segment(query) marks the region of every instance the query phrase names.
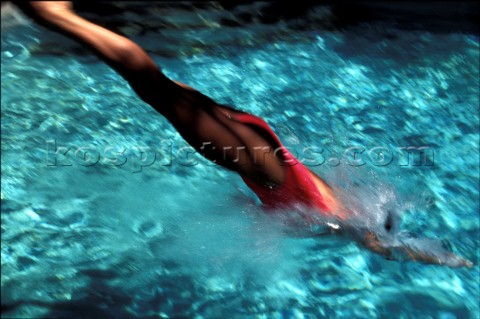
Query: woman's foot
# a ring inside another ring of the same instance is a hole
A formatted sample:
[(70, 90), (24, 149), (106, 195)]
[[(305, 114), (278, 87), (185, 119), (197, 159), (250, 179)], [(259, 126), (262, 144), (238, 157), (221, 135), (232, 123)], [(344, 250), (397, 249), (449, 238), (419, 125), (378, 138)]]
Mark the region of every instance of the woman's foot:
[(57, 17), (73, 13), (72, 2), (68, 1), (32, 1), (28, 2), (22, 2), (16, 3), (22, 10), (26, 14), (32, 18), (41, 22), (48, 22)]

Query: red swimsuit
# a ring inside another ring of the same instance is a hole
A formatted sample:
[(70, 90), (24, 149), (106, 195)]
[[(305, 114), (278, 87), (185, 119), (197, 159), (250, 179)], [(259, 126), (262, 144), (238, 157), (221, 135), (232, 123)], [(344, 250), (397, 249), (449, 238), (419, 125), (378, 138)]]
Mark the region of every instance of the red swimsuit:
[(284, 181), (281, 185), (271, 189), (256, 183), (244, 176), (241, 177), (247, 185), (255, 192), (263, 204), (273, 208), (286, 207), (290, 207), (298, 204), (318, 209), (320, 213), (327, 215), (331, 210), (325, 202), (324, 198), (318, 189), (312, 177), (312, 173), (283, 146), (279, 139), (266, 122), (259, 118), (249, 114), (244, 113), (242, 114), (235, 114), (234, 118), (243, 123), (260, 127), (270, 134), (281, 147), (280, 151), (285, 164), (285, 177)]

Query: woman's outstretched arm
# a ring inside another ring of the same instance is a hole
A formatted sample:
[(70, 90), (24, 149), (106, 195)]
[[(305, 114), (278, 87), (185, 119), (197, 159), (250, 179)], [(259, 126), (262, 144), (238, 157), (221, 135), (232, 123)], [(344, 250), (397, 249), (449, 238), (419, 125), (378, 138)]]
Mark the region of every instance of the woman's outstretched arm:
[(418, 239), (412, 238), (405, 240), (401, 240), (397, 245), (388, 245), (379, 240), (374, 232), (368, 231), (361, 241), (361, 242), (365, 247), (376, 253), (384, 256), (388, 259), (399, 260), (409, 260), (427, 264), (445, 265), (453, 268), (464, 267), (472, 268), (474, 266), (472, 262), (444, 249), (435, 249), (431, 243), (432, 241), (428, 239)]

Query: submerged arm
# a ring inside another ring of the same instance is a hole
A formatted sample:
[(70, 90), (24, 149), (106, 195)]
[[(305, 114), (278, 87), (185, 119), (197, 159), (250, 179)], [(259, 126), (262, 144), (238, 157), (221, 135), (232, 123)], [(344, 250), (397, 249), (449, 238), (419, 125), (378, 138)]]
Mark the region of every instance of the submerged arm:
[(473, 263), (451, 252), (441, 249), (435, 249), (429, 245), (421, 245), (425, 243), (420, 239), (410, 239), (410, 242), (404, 241), (400, 241), (400, 244), (392, 245), (388, 245), (382, 242), (373, 232), (369, 231), (363, 238), (362, 243), (363, 245), (374, 252), (384, 256), (388, 259), (410, 260), (426, 264), (431, 264), (444, 265), (455, 268), (460, 267), (473, 267)]

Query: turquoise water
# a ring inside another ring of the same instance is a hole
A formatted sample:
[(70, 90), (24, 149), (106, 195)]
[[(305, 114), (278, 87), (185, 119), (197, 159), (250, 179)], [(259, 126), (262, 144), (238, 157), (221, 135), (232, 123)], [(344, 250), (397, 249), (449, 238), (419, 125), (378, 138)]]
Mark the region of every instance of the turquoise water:
[[(2, 317), (167, 318), (478, 318), (479, 276), (479, 199), (478, 195), (479, 171), (479, 44), (478, 37), (459, 34), (436, 34), (423, 31), (395, 31), (397, 38), (385, 38), (375, 27), (342, 32), (296, 32), (260, 45), (228, 45), (174, 58), (153, 56), (169, 77), (186, 83), (219, 101), (263, 117), (293, 152), (299, 154), (308, 146), (323, 153), (309, 153), (310, 168), (366, 208), (387, 203), (403, 210), (402, 228), (422, 236), (444, 240), (455, 252), (475, 262), (473, 269), (453, 269), (410, 262), (387, 261), (341, 236), (296, 236), (280, 217), (266, 214), (240, 179), (232, 173), (195, 158), (187, 158), (187, 146), (166, 120), (138, 99), (121, 78), (95, 58), (36, 26), (15, 26), (2, 33), (2, 215)], [(428, 147), (427, 162), (408, 162), (399, 147)], [(353, 165), (344, 151), (353, 146), (362, 148), (365, 165)], [(366, 156), (369, 150), (381, 146), (386, 159)], [(70, 149), (66, 156), (53, 145)], [(122, 165), (112, 165), (113, 156), (119, 161)], [(82, 147), (91, 149), (85, 158)], [(55, 49), (41, 44), (53, 42)]]

